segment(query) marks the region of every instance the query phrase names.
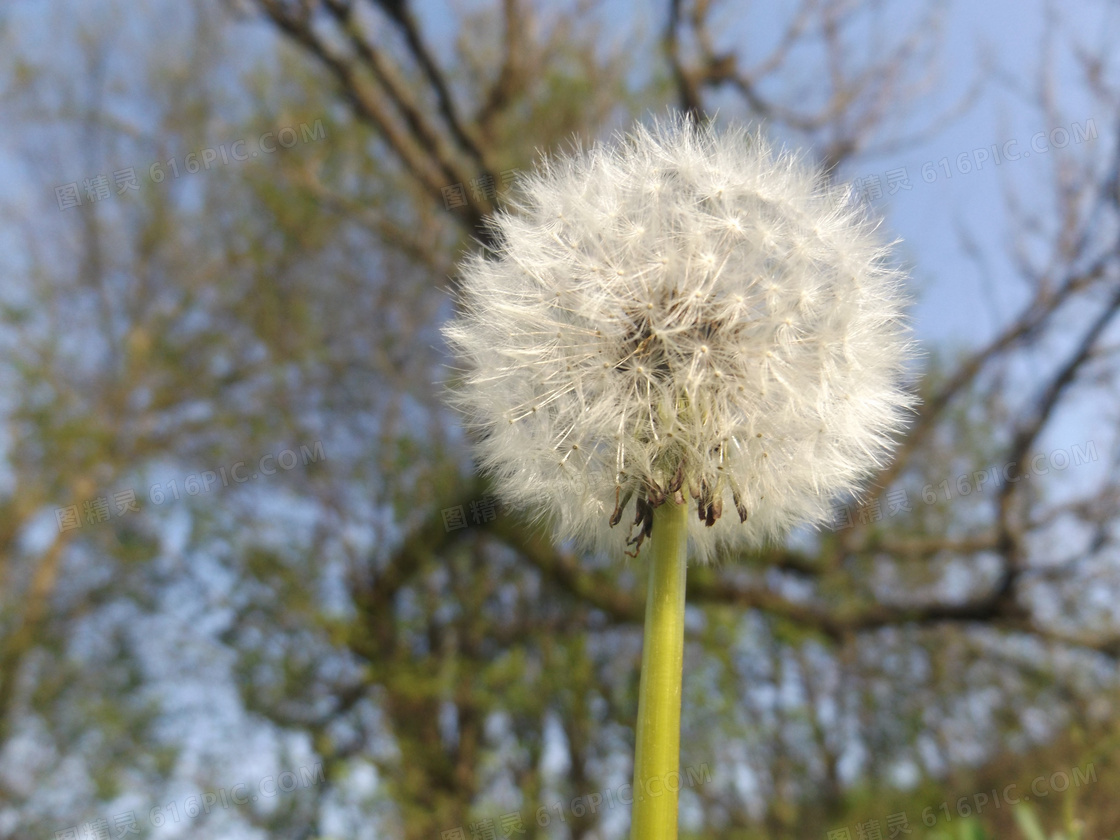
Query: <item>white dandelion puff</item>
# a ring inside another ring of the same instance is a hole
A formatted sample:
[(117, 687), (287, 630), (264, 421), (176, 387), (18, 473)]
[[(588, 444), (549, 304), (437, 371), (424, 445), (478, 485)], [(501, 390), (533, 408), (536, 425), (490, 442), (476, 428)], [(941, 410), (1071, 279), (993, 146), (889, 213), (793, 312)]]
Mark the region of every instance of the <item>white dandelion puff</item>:
[(443, 331), (464, 372), (451, 397), (475, 436), (478, 460), (505, 502), (549, 520), (558, 539), (575, 538), (583, 547), (612, 552), (638, 549), (652, 528), (652, 510), (670, 498), (695, 500), (689, 527), (690, 554), (698, 561), (781, 537), (791, 526), (827, 521), (835, 495), (852, 491), (888, 458), (914, 399), (904, 388), (905, 368), (915, 349), (905, 319), (904, 273), (891, 263), (891, 244), (879, 237), (877, 220), (804, 158), (775, 148), (761, 133), (737, 127), (722, 133), (681, 118), (661, 120), (584, 151), (552, 157), (519, 181), (516, 200), (489, 220), (499, 243), (490, 255), (475, 253), (461, 264), (460, 313)]

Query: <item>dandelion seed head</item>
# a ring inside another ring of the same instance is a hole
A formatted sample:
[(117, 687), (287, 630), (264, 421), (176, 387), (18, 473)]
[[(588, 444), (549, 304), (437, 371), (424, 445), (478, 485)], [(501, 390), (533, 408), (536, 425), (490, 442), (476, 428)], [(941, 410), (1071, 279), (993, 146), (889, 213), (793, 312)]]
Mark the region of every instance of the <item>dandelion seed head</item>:
[(584, 547), (616, 553), (625, 550), (651, 509), (673, 498), (691, 499), (690, 548), (699, 562), (780, 537), (795, 525), (824, 523), (836, 494), (852, 491), (887, 459), (913, 400), (901, 384), (914, 347), (905, 319), (904, 274), (890, 263), (890, 245), (877, 234), (878, 223), (808, 161), (772, 146), (762, 134), (737, 127), (721, 133), (679, 117), (654, 122), (587, 150), (552, 157), (520, 181), (517, 200), (490, 220), (500, 243), (492, 254), (466, 257), (461, 268), (460, 312), (443, 331), (464, 373), (451, 397), (477, 441), (477, 457), (504, 501), (550, 521), (558, 539), (574, 538)]

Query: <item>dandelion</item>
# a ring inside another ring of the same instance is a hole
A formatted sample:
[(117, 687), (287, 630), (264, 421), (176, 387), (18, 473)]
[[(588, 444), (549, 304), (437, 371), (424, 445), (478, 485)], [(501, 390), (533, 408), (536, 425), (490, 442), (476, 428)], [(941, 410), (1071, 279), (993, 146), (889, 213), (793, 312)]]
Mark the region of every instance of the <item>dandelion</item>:
[[(608, 143), (546, 159), (537, 171), (522, 178), (512, 206), (490, 220), (498, 243), (491, 254), (473, 254), (461, 266), (460, 312), (444, 333), (464, 372), (452, 398), (473, 433), (479, 462), (505, 501), (549, 523), (557, 537), (592, 550), (637, 556), (647, 538), (653, 540), (635, 768), (634, 837), (675, 836), (676, 796), (670, 809), (655, 812), (637, 804), (638, 783), (678, 769), (680, 686), (686, 552), (699, 564), (762, 544), (799, 524), (819, 525), (828, 518), (834, 496), (852, 491), (888, 457), (913, 399), (902, 386), (913, 344), (904, 320), (904, 274), (890, 263), (890, 244), (879, 237), (876, 223), (845, 186), (830, 183), (821, 171), (798, 155), (776, 149), (760, 132), (738, 127), (721, 133), (683, 117), (654, 121)], [(653, 833), (671, 818), (672, 834)]]

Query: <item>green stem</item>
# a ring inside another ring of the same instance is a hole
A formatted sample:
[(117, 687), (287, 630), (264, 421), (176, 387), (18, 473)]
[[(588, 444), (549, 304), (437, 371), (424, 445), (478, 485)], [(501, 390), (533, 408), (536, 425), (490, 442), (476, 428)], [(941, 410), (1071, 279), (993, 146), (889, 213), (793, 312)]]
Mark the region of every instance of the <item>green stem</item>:
[(689, 505), (676, 505), (671, 497), (655, 509), (651, 541), (652, 552), (644, 631), (635, 754), (631, 840), (675, 840), (678, 835), (678, 808), (680, 735), (688, 517)]

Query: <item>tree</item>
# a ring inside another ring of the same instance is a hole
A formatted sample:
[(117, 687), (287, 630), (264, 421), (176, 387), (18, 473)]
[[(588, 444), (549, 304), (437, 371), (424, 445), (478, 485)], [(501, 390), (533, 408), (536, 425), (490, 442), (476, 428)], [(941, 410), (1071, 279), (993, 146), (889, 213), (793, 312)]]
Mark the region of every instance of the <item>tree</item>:
[[(324, 782), (263, 804), (184, 821), (188, 832), (227, 830), (236, 817), (285, 835), (322, 836), (346, 826), (417, 839), (519, 813), (528, 836), (618, 830), (636, 688), (642, 576), (611, 558), (577, 556), (493, 506), (432, 383), (443, 375), (437, 337), (458, 252), (489, 236), (482, 222), (537, 150), (623, 125), (651, 106), (755, 117), (848, 177), (859, 163), (921, 141), (974, 101), (940, 102), (934, 72), (942, 36), (936, 14), (899, 5), (809, 1), (738, 41), (755, 17), (701, 3), (670, 3), (657, 33), (627, 28), (590, 3), (568, 13), (513, 1), (440, 20), (417, 3), (257, 0), (226, 10), (176, 11), (189, 38), (148, 50), (140, 73), (109, 51), (110, 23), (80, 22), (84, 78), (12, 52), (8, 101), (28, 125), (23, 151), (34, 183), (77, 180), (83, 204), (23, 223), (29, 256), (5, 305), (11, 481), (0, 505), (0, 764), (13, 769), (21, 750), (38, 756), (32, 778), (57, 785), (73, 757), (101, 782), (74, 797), (86, 820), (125, 789), (161, 810), (186, 779), (205, 791), (247, 779), (229, 756), (264, 736), (282, 762), (324, 765)], [(1030, 740), (1038, 710), (1076, 720), (1110, 686), (1118, 635), (1106, 605), (1088, 612), (1087, 586), (1109, 587), (1116, 491), (1111, 471), (1094, 485), (1084, 475), (1115, 457), (1105, 437), (1054, 432), (1090, 398), (1112, 404), (1117, 162), (1101, 142), (1074, 145), (1049, 130), (1104, 125), (1117, 110), (1111, 58), (1053, 26), (1034, 92), (1053, 153), (1036, 157), (1053, 182), (1016, 196), (1017, 175), (1006, 167), (1015, 276), (992, 279), (1016, 307), (982, 343), (935, 352), (917, 384), (924, 402), (899, 456), (860, 503), (847, 502), (852, 524), (691, 574), (685, 728), (683, 813), (703, 835), (817, 830), (837, 813), (851, 777), (883, 788), (901, 766), (930, 774)], [(173, 710), (167, 680), (226, 682), (235, 674), (242, 704), (219, 739)], [(28, 834), (72, 824), (8, 770), (0, 787)], [(1091, 109), (1063, 115), (1053, 81), (1059, 61), (1072, 61)], [(86, 197), (84, 180), (133, 166), (143, 185), (106, 201)], [(233, 480), (234, 463), (248, 475), (285, 450), (300, 464), (259, 482)], [(35, 523), (73, 503), (83, 524), (36, 539)], [(131, 487), (141, 510), (101, 517), (96, 501)], [(44, 139), (74, 146), (64, 179)], [(149, 109), (142, 120), (115, 98), (114, 84)], [(973, 243), (981, 260), (996, 254), (986, 237)], [(740, 769), (755, 782), (754, 794), (736, 788)], [(166, 733), (168, 721), (187, 721), (185, 737)], [(373, 794), (354, 780), (374, 770)]]

